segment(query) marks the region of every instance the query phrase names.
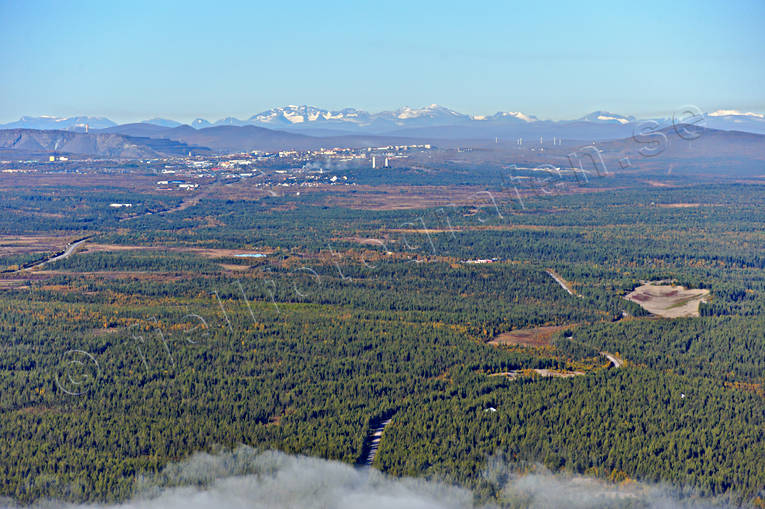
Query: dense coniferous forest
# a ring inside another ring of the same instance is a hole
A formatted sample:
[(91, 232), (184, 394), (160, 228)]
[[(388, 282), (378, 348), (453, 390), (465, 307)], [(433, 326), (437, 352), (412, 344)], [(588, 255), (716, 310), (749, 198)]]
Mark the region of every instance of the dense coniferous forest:
[[(576, 472), (616, 482), (628, 479), (678, 484), (686, 491), (739, 504), (764, 504), (765, 490), (765, 189), (757, 185), (691, 184), (672, 188), (634, 186), (609, 192), (530, 198), (520, 208), (516, 202), (401, 210), (365, 210), (323, 205), (320, 194), (243, 200), (208, 198), (169, 214), (181, 200), (164, 196), (129, 196), (107, 189), (64, 189), (54, 194), (29, 189), (1, 196), (0, 230), (5, 235), (53, 235), (71, 240), (92, 235), (72, 256), (26, 271), (17, 270), (52, 253), (40, 252), (0, 256), (3, 285), (0, 289), (0, 494), (24, 503), (50, 497), (74, 501), (121, 501), (134, 493), (136, 478), (194, 453), (245, 444), (355, 463), (359, 460), (370, 423), (392, 415), (373, 466), (396, 476), (432, 476), (472, 487), (481, 501), (497, 497), (479, 476), (489, 456), (499, 453), (510, 462), (537, 462), (554, 471)], [(656, 317), (623, 296), (647, 280), (710, 290), (696, 317)], [(494, 343), (503, 333), (552, 326), (560, 327), (549, 340), (533, 346)], [(130, 214), (107, 209), (113, 201), (137, 202)], [(617, 355), (625, 364), (615, 368), (601, 352)], [(547, 273), (554, 270), (569, 286), (571, 294)]]

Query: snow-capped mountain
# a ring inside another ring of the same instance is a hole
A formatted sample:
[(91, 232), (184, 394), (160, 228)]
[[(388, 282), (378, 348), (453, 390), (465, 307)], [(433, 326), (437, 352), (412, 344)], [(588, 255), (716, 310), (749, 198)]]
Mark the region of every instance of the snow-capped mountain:
[(603, 123), (627, 124), (636, 121), (635, 117), (631, 116), (626, 116), (605, 111), (595, 111), (579, 119), (581, 121)]
[(398, 127), (422, 125), (449, 125), (470, 120), (469, 116), (441, 106), (434, 104), (421, 108), (402, 107), (396, 110), (372, 113), (352, 108), (332, 111), (309, 106), (298, 106), (292, 105), (268, 110), (252, 116), (248, 119), (248, 123), (265, 127), (274, 126), (287, 126), (294, 127), (311, 125), (312, 126), (337, 127), (341, 126), (364, 127), (376, 126), (380, 128), (387, 127)]
[(754, 118), (762, 120), (765, 119), (765, 114), (749, 112), (742, 112), (735, 110), (718, 110), (707, 115), (713, 117), (739, 117)]
[(202, 118), (196, 118), (190, 125), (196, 129), (200, 129), (213, 126), (212, 125), (209, 121), (208, 121)]
[[(250, 125), (285, 131), (298, 131), (304, 134), (325, 136), (331, 134), (386, 134), (391, 133), (415, 136), (441, 136), (466, 137), (551, 136), (585, 139), (594, 136), (609, 138), (629, 136), (638, 120), (634, 117), (605, 111), (595, 111), (575, 120), (541, 120), (532, 115), (517, 111), (501, 111), (491, 115), (469, 115), (435, 104), (419, 108), (406, 107), (374, 113), (352, 108), (332, 110), (305, 105), (292, 105), (270, 109), (253, 115), (245, 120), (233, 117), (227, 117), (213, 122), (197, 117), (190, 126), (197, 129), (219, 126), (243, 126)], [(47, 130), (68, 130), (83, 131), (86, 125), (92, 130), (104, 129), (117, 125), (105, 117), (25, 117), (15, 122), (0, 125), (0, 129), (25, 128)], [(705, 126), (716, 129), (745, 131), (765, 134), (765, 114), (722, 109), (704, 115)], [(179, 127), (181, 123), (169, 119), (153, 118), (142, 123), (169, 128)], [(659, 119), (661, 124), (672, 123), (672, 118)]]
[(706, 125), (707, 127), (726, 130), (734, 130), (765, 134), (765, 115), (760, 113), (748, 112), (743, 112), (735, 110), (718, 110), (705, 115)]
[(366, 112), (350, 108), (334, 111), (327, 110), (305, 105), (301, 106), (290, 105), (285, 107), (273, 108), (250, 117), (246, 123), (265, 127), (274, 126), (292, 126), (327, 122), (332, 123), (346, 123), (362, 125), (368, 124), (372, 116)]
[(476, 115), (471, 117), (473, 120), (494, 122), (505, 121), (517, 121), (529, 123), (538, 121), (537, 117), (532, 115), (528, 115), (521, 112), (497, 112), (496, 114), (488, 116), (482, 116)]
[(432, 104), (422, 108), (403, 107), (394, 111), (382, 112), (376, 115), (377, 118), (388, 119), (399, 125), (405, 125), (413, 123), (430, 123), (437, 122), (446, 125), (470, 121), (471, 117), (442, 106), (436, 104)]
[(87, 124), (89, 129), (102, 129), (118, 125), (105, 117), (80, 116), (70, 117), (42, 116), (37, 117), (23, 116), (17, 121), (8, 123), (0, 126), (3, 129), (10, 129), (21, 128), (45, 130), (84, 130)]

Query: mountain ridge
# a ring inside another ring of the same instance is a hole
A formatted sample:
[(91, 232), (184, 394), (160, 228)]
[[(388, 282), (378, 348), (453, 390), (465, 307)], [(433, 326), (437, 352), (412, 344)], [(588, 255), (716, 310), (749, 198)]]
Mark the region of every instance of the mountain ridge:
[(135, 137), (112, 133), (85, 133), (63, 130), (4, 129), (0, 131), (0, 152), (5, 154), (28, 155), (61, 155), (94, 156), (121, 159), (134, 159), (157, 158), (169, 155), (181, 156), (189, 154), (202, 155), (211, 153), (209, 148), (189, 145), (183, 142), (165, 138)]
[[(562, 145), (549, 138), (544, 139), (544, 151), (534, 152), (540, 140), (532, 139), (520, 145), (508, 140), (458, 138), (459, 132), (443, 135), (441, 139), (410, 136), (410, 131), (387, 136), (356, 134), (347, 135), (331, 133), (327, 136), (312, 136), (302, 133), (275, 130), (253, 126), (221, 126), (198, 129), (185, 125), (169, 128), (139, 123), (88, 133), (68, 131), (18, 129), (0, 130), (0, 155), (16, 158), (31, 155), (47, 159), (51, 155), (66, 155), (120, 159), (142, 159), (175, 156), (224, 154), (254, 151), (311, 150), (333, 147), (360, 148), (397, 145), (428, 144), (447, 149), (469, 146), (509, 154), (523, 154), (524, 158), (544, 159), (565, 165), (566, 156), (578, 145), (591, 146), (592, 141), (568, 140)], [(745, 166), (752, 171), (762, 171), (762, 163), (765, 159), (765, 135), (741, 131), (726, 131), (687, 125), (676, 126), (671, 125), (642, 133), (642, 138), (629, 135), (619, 139), (598, 141), (596, 145), (620, 159), (625, 157), (641, 166), (666, 163), (670, 159), (718, 164)], [(656, 149), (657, 139), (663, 136), (663, 143), (659, 147), (664, 154), (660, 159), (643, 155), (646, 149)], [(439, 129), (459, 131), (459, 127), (447, 127)]]
[[(527, 126), (536, 126), (528, 135), (556, 135), (551, 131), (560, 126), (580, 125), (623, 126), (633, 126), (642, 121), (666, 122), (672, 120), (667, 118), (639, 119), (633, 116), (598, 110), (576, 119), (547, 120), (519, 111), (499, 111), (492, 115), (468, 115), (437, 104), (433, 104), (420, 108), (405, 107), (373, 113), (354, 108), (331, 110), (305, 105), (294, 105), (272, 108), (243, 119), (227, 117), (211, 122), (203, 118), (197, 118), (189, 125), (196, 129), (221, 126), (253, 126), (292, 131), (311, 129), (342, 131), (370, 134), (389, 134), (406, 129), (423, 129), (461, 126), (474, 129), (478, 132), (485, 132), (481, 136), (492, 136), (486, 127), (501, 128)], [(119, 126), (106, 117), (54, 117), (50, 116), (34, 117), (25, 116), (17, 121), (0, 125), (0, 129), (20, 128), (83, 131), (87, 129), (107, 129)], [(765, 134), (765, 114), (727, 109), (720, 109), (703, 115), (703, 120), (709, 128), (728, 130), (740, 130)], [(167, 118), (153, 118), (140, 123), (168, 127), (176, 127), (184, 124)], [(613, 137), (623, 136), (624, 131), (617, 129)]]

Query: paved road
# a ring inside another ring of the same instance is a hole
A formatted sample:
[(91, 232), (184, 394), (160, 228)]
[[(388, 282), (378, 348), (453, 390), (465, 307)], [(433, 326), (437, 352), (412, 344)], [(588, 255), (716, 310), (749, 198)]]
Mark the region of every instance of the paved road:
[(72, 255), (77, 248), (92, 237), (90, 236), (78, 240), (68, 245), (65, 250), (61, 253), (53, 256), (45, 260), (39, 262), (33, 265), (20, 270), (27, 271), (43, 266), (49, 263), (68, 258), (68, 257)]

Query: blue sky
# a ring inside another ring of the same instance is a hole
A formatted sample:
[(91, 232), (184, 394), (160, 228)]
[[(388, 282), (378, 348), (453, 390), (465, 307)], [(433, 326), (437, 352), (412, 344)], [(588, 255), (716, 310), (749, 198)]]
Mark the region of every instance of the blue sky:
[(0, 123), (25, 115), (104, 115), (122, 123), (159, 116), (189, 121), (198, 116), (214, 120), (226, 116), (246, 117), (274, 106), (305, 104), (328, 108), (356, 107), (373, 111), (438, 103), (466, 113), (487, 114), (499, 111), (521, 111), (545, 118), (573, 118), (597, 109), (642, 116), (665, 114), (691, 103), (707, 111), (723, 108), (765, 112), (765, 1), (689, 2), (447, 2), (405, 1), (368, 2), (285, 1), (201, 2), (141, 1), (120, 2), (0, 0)]

